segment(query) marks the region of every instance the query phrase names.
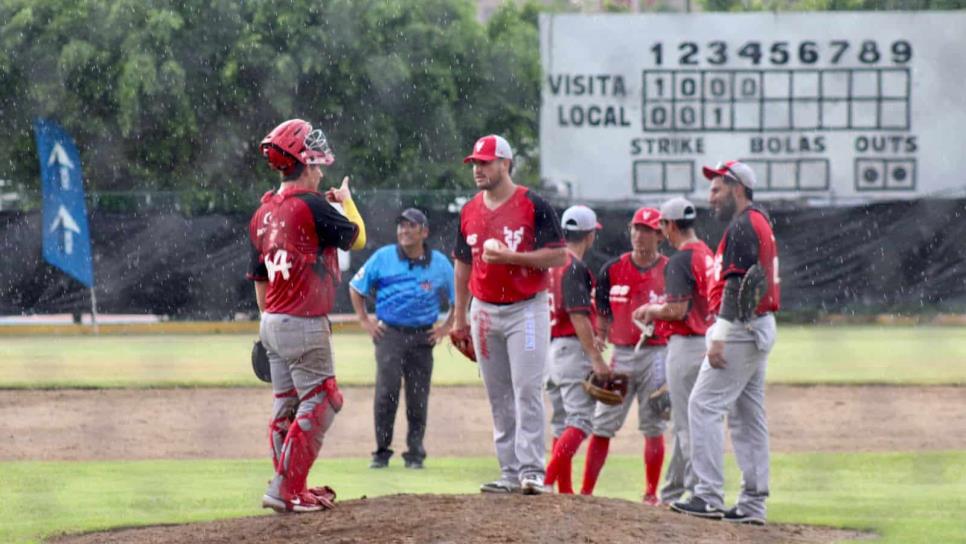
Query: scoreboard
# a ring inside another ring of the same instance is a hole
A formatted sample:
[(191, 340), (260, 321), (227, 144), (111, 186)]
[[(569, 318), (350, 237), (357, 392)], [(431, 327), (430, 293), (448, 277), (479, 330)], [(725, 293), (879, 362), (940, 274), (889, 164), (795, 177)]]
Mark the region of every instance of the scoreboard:
[(788, 199), (845, 202), (879, 199), (962, 196), (966, 187), (966, 145), (961, 134), (966, 126), (966, 91), (959, 82), (966, 80), (966, 12), (821, 13), (756, 14), (543, 15), (540, 21), (543, 74), (540, 122), (541, 176), (546, 179), (569, 184), (577, 198), (610, 201), (706, 194), (707, 186), (700, 167), (735, 158), (748, 163), (757, 173), (756, 199)]

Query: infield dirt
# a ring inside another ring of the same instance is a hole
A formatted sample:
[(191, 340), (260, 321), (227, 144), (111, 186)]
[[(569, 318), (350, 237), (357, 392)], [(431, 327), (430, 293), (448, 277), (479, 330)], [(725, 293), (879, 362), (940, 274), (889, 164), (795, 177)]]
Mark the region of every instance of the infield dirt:
[[(269, 388), (242, 389), (93, 390), (0, 390), (0, 420), (5, 422), (0, 439), (0, 460), (95, 460), (219, 458), (259, 458), (267, 453), (266, 431), (272, 396)], [(772, 451), (794, 452), (966, 450), (966, 387), (821, 386), (809, 387), (769, 386), (766, 393)], [(433, 456), (493, 456), (491, 416), (482, 387), (438, 387), (431, 392), (426, 448), (432, 461)], [(367, 457), (373, 448), (372, 387), (344, 388), (346, 403), (326, 438), (322, 457)], [(618, 454), (637, 454), (642, 449), (636, 414), (631, 416), (610, 447)], [(397, 451), (405, 450), (405, 408), (402, 402), (397, 417), (395, 442)]]

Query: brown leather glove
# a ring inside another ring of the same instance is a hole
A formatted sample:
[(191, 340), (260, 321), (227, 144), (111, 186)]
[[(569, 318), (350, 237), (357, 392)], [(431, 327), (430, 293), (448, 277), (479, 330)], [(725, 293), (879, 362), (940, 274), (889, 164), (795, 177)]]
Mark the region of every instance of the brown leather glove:
[(629, 378), (626, 374), (620, 373), (612, 373), (604, 378), (592, 372), (590, 372), (583, 382), (583, 388), (589, 395), (600, 402), (609, 405), (618, 405), (622, 403), (627, 393), (627, 387), (629, 382)]
[(451, 331), (449, 336), (452, 344), (465, 356), (473, 362), (477, 361), (470, 327), (467, 326), (461, 329)]

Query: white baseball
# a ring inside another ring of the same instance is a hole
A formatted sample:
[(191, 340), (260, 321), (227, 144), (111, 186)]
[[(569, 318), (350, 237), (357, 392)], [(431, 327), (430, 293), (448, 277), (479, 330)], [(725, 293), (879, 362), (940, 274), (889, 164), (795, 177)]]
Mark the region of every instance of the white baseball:
[(498, 240), (494, 238), (490, 238), (485, 241), (483, 245), (484, 249), (494, 250), (498, 250), (502, 247), (502, 243)]

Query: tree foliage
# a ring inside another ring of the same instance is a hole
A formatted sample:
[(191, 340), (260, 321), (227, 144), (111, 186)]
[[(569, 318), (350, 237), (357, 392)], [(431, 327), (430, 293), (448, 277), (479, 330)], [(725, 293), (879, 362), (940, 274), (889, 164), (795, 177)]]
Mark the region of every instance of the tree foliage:
[[(472, 180), (460, 161), (477, 137), (490, 132), (504, 133), (517, 148), (522, 163), (535, 156), (540, 72), (535, 7), (506, 5), (485, 25), (477, 21), (471, 0), (249, 0), (0, 0), (0, 114), (5, 128), (0, 149), (0, 176), (39, 186), (31, 123), (37, 115), (57, 119), (77, 139), (89, 185), (98, 190), (197, 190), (246, 195), (274, 184), (275, 178), (257, 154), (258, 141), (285, 118), (302, 117), (325, 129), (338, 158), (329, 175), (331, 183), (349, 173), (361, 185), (372, 187), (429, 188), (469, 186)], [(531, 163), (519, 174), (532, 181), (536, 175)]]

